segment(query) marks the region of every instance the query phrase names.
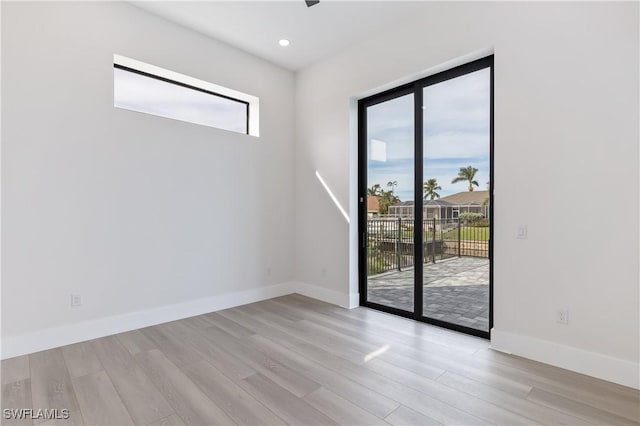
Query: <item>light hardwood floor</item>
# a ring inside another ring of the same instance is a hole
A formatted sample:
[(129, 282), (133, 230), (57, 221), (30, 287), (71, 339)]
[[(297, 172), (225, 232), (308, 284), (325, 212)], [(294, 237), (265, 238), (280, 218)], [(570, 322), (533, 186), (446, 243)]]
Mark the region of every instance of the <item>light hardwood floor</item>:
[[(605, 425), (640, 424), (640, 396), (639, 391), (488, 349), (487, 341), (363, 308), (347, 310), (296, 295), (284, 297), (2, 361), (2, 408), (68, 408), (71, 419), (37, 424), (112, 425), (207, 425), (211, 424), (274, 425), (355, 425), (522, 424)], [(29, 421), (16, 422), (3, 420), (2, 424), (33, 424)]]

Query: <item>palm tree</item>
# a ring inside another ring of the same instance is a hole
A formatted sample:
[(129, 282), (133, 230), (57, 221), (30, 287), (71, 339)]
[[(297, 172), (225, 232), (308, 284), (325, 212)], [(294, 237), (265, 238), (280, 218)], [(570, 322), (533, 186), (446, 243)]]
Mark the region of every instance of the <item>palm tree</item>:
[(380, 196), (382, 192), (382, 188), (381, 188), (380, 184), (374, 184), (371, 188), (367, 188), (367, 195), (370, 196)]
[(437, 184), (437, 179), (433, 178), (432, 179), (428, 179), (423, 185), (424, 197), (425, 201), (429, 196), (430, 200), (434, 200), (436, 198), (440, 198), (439, 194), (435, 191), (443, 189)]
[(392, 190), (388, 191), (382, 191), (379, 200), (379, 212), (381, 215), (388, 214), (389, 205), (390, 206), (397, 204), (401, 200), (396, 196), (394, 195)]
[(479, 186), (478, 182), (474, 180), (475, 174), (477, 173), (478, 169), (471, 167), (473, 166), (469, 166), (465, 168), (464, 167), (460, 168), (459, 172), (457, 177), (452, 180), (452, 183), (464, 182), (464, 181), (468, 182), (469, 186), (468, 188), (469, 192), (473, 192), (473, 185)]
[(398, 185), (397, 181), (390, 181), (387, 183), (387, 187), (389, 187), (391, 192), (393, 193), (395, 187), (399, 186)]

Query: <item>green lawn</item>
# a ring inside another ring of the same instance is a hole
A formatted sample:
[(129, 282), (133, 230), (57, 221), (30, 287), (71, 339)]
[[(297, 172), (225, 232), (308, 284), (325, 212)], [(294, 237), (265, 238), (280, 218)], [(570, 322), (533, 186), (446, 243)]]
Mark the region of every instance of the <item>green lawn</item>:
[[(460, 230), (460, 240), (485, 241), (489, 241), (489, 227), (462, 227)], [(442, 238), (446, 240), (458, 240), (458, 229), (454, 229), (443, 234)]]

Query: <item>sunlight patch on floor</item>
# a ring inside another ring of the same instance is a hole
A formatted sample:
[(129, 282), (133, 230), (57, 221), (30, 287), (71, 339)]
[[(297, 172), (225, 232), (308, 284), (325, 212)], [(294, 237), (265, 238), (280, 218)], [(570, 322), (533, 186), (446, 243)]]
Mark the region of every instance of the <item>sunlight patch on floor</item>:
[(368, 354), (364, 357), (364, 362), (367, 362), (381, 355), (386, 352), (390, 349), (390, 345), (385, 345), (375, 350)]

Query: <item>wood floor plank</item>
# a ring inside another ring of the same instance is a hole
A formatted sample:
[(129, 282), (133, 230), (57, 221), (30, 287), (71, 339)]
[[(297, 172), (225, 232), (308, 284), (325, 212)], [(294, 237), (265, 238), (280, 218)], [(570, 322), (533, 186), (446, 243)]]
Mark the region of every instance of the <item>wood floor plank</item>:
[[(487, 402), (479, 398), (444, 385), (438, 382), (413, 373), (409, 370), (387, 363), (374, 360), (368, 363), (367, 369), (378, 375), (394, 381), (401, 385), (409, 387), (425, 394), (448, 405), (470, 413), (489, 422), (496, 421), (500, 424), (518, 425), (535, 424), (534, 420)], [(356, 372), (361, 371), (357, 367), (352, 371)]]
[(187, 425), (227, 425), (236, 424), (225, 412), (212, 401), (175, 365), (159, 350), (156, 349), (139, 353), (135, 356), (140, 362), (141, 366), (172, 406), (176, 413)]
[(610, 425), (636, 425), (640, 424), (636, 421), (600, 409), (562, 396), (557, 394), (551, 393), (540, 389), (534, 388), (528, 397), (528, 400), (582, 419), (591, 422), (597, 422), (597, 424)]
[[(487, 411), (489, 412), (494, 411), (498, 413), (503, 421), (507, 420), (511, 422), (523, 424), (532, 423), (531, 420), (522, 418), (512, 413), (507, 412), (496, 407), (489, 406), (478, 400), (474, 400), (476, 410), (484, 413), (486, 418), (488, 416)], [(463, 412), (460, 412), (445, 404), (440, 404), (439, 401), (432, 401), (436, 406), (440, 406), (445, 412), (449, 412), (462, 417), (469, 416)], [(359, 375), (354, 373), (353, 377), (350, 377), (355, 381), (362, 380), (362, 374)], [(315, 353), (316, 349), (321, 350), (317, 347), (307, 347), (309, 353)], [(419, 394), (413, 394), (414, 400), (413, 398), (414, 403), (421, 398)], [(458, 399), (454, 396), (450, 396), (449, 401), (455, 403)], [(344, 370), (340, 370), (340, 374), (344, 375)], [(402, 392), (398, 392), (397, 395), (402, 395)], [(321, 363), (327, 359), (318, 361)], [(467, 419), (473, 418), (470, 415)], [(375, 383), (376, 378), (372, 379)], [(366, 385), (368, 383), (362, 383)]]
[(447, 372), (438, 378), (438, 382), (450, 387), (469, 394), (534, 420), (540, 424), (553, 425), (586, 425), (590, 423), (583, 420), (565, 413), (542, 406), (524, 398), (496, 389), (490, 386), (474, 380), (449, 372)]
[(28, 408), (32, 408), (32, 404), (31, 379), (23, 379), (11, 383), (3, 384), (2, 389), (1, 407), (2, 409), (2, 420), (0, 423), (4, 425), (31, 425), (34, 423), (31, 417), (25, 416), (20, 419), (20, 415), (12, 414), (9, 419), (5, 417), (4, 409), (15, 410)]
[(284, 332), (265, 321), (261, 321), (259, 317), (255, 317), (237, 309), (229, 309), (223, 311), (217, 312), (222, 316), (244, 326), (258, 334), (267, 337), (272, 340), (285, 347), (289, 347), (305, 342), (289, 334)]
[(257, 399), (270, 408), (279, 417), (285, 420), (288, 424), (295, 425), (337, 425), (337, 423), (304, 401), (261, 374), (258, 373), (241, 381), (240, 386)]
[[(463, 361), (460, 354), (453, 354), (452, 358), (456, 365), (438, 365), (476, 379), (489, 380), (493, 386), (507, 390), (511, 387), (510, 392), (517, 391), (517, 387), (522, 388), (518, 391), (524, 395), (535, 385), (550, 391), (571, 394), (574, 399), (597, 406), (604, 409), (606, 407), (620, 413), (633, 420), (635, 419), (640, 405), (640, 393), (621, 386), (604, 382), (606, 387), (593, 386), (593, 381), (597, 385), (598, 379), (583, 376), (588, 382), (585, 390), (585, 383), (580, 383), (580, 375), (564, 370), (561, 371), (573, 378), (574, 382), (569, 384), (564, 380), (558, 380), (555, 370), (560, 370), (529, 360), (522, 360), (527, 364), (536, 364), (547, 373), (535, 380), (527, 379), (527, 375), (513, 375), (514, 368), (506, 369), (496, 364), (478, 363), (467, 357), (468, 362)], [(623, 395), (612, 392), (607, 387), (612, 387)], [(478, 352), (484, 351), (486, 353), (496, 352), (481, 348)], [(389, 354), (383, 354), (381, 358), (388, 358)], [(510, 357), (499, 353), (499, 356)], [(589, 388), (596, 390), (589, 392)], [(525, 369), (531, 366), (526, 364)], [(440, 361), (447, 361), (441, 358)]]
[(476, 350), (487, 347), (487, 340), (458, 333), (452, 333), (447, 330), (426, 324), (374, 310), (361, 307), (349, 310), (334, 307), (326, 309), (333, 314), (340, 317), (347, 317), (353, 319), (358, 319), (371, 326), (379, 327), (409, 337), (418, 337), (433, 344), (437, 344), (455, 351), (461, 353), (473, 354)]
[(128, 351), (132, 356), (140, 352), (155, 349), (157, 348), (152, 341), (147, 338), (140, 330), (134, 330), (128, 332), (117, 334), (116, 337), (120, 342)]
[[(453, 357), (444, 357), (430, 354), (427, 350), (421, 353), (416, 353), (412, 356), (408, 356), (399, 351), (390, 351), (380, 354), (379, 359), (401, 367), (405, 367), (418, 374), (427, 377), (431, 377), (431, 368), (435, 368), (455, 373), (474, 380), (480, 381), (497, 389), (525, 398), (533, 387), (491, 368), (481, 368), (466, 360)], [(425, 375), (425, 365), (431, 366), (426, 371)]]
[(282, 319), (287, 319), (282, 316), (283, 311), (278, 304), (269, 305), (265, 304), (263, 310), (263, 315), (274, 315), (269, 317), (278, 322), (289, 331), (297, 331), (304, 335), (309, 336), (314, 339), (322, 339), (325, 341), (329, 341), (338, 346), (347, 348), (351, 351), (357, 352), (356, 359), (360, 362), (364, 362), (362, 354), (367, 354), (377, 349), (381, 345), (377, 342), (373, 344), (358, 338), (342, 333), (334, 327), (323, 327), (318, 324), (312, 319), (302, 319), (298, 321), (279, 321), (276, 319), (279, 315)]
[(377, 349), (373, 345), (363, 349), (356, 349), (335, 336), (325, 333), (316, 333), (311, 327), (303, 325), (301, 327), (301, 322), (291, 322), (271, 312), (263, 312), (260, 316), (270, 323), (269, 324), (293, 337), (306, 343), (310, 343), (319, 345), (336, 355), (349, 361), (355, 363), (363, 363), (367, 354)]
[(135, 359), (125, 348), (116, 336), (109, 336), (91, 341), (93, 348), (118, 392), (122, 397), (125, 405), (136, 424), (146, 424), (168, 416), (174, 413), (173, 409), (165, 398), (138, 364)]
[(271, 300), (266, 300), (262, 303), (256, 304), (257, 307), (264, 309), (274, 310), (278, 311), (280, 315), (291, 321), (298, 321), (303, 320), (307, 318), (307, 313), (297, 308), (290, 303), (278, 303), (278, 299), (269, 299)]
[[(520, 368), (489, 360), (484, 360), (474, 365), (479, 368), (501, 376), (544, 391), (555, 394), (562, 395), (577, 402), (598, 408), (605, 411), (628, 418), (634, 421), (640, 421), (638, 417), (639, 409), (640, 405), (630, 405), (628, 402), (617, 399), (613, 399), (608, 396), (605, 388), (595, 387), (590, 388), (584, 385), (571, 384), (561, 378), (545, 377), (525, 369)], [(627, 389), (630, 395), (637, 394), (638, 391)], [(551, 371), (556, 367), (548, 366)], [(472, 363), (475, 361), (468, 361)]]
[(87, 424), (94, 425), (102, 425), (106, 426), (119, 425), (123, 426), (130, 425), (135, 425), (106, 372), (101, 371), (73, 379), (73, 385), (77, 395), (81, 413), (83, 418)]
[[(348, 310), (298, 295), (287, 296), (137, 330), (85, 343), (2, 361), (3, 404), (21, 404), (28, 408), (68, 408), (72, 418), (35, 424), (93, 424), (107, 421), (107, 416), (123, 417), (122, 407), (135, 424), (335, 424), (392, 424), (403, 425), (456, 424), (537, 424), (582, 426), (587, 424), (640, 425), (640, 391), (488, 349), (488, 341), (364, 308)], [(95, 421), (81, 417), (80, 404), (85, 409), (93, 404)], [(117, 407), (107, 413), (100, 401)], [(81, 404), (75, 395), (82, 391)]]
[(303, 345), (292, 348), (303, 355), (327, 366), (334, 371), (379, 393), (395, 400), (444, 424), (492, 424), (465, 411), (454, 407), (415, 389), (403, 385), (376, 374), (359, 365), (350, 365), (347, 361), (328, 352), (319, 347), (315, 347), (311, 345)]
[[(469, 377), (489, 382), (497, 388), (526, 397), (532, 387), (494, 373), (478, 366), (470, 355), (457, 353), (449, 348), (440, 347), (424, 341), (416, 337), (408, 338), (404, 335), (383, 330), (379, 327), (372, 327), (351, 324), (342, 317), (340, 319), (332, 318), (323, 312), (324, 320), (317, 320), (317, 314), (309, 314), (315, 315), (314, 320), (319, 325), (333, 328), (345, 334), (349, 334), (359, 339), (380, 345), (387, 344), (394, 349), (380, 354), (379, 358), (401, 367), (410, 366), (411, 371), (429, 378), (439, 375), (445, 370), (451, 370)], [(360, 319), (354, 324), (360, 324)]]
[(418, 425), (425, 426), (432, 426), (442, 425), (442, 423), (411, 409), (405, 406), (401, 406), (388, 416), (385, 419), (388, 423), (397, 426), (414, 426)]
[[(355, 325), (342, 319), (327, 315), (327, 312), (319, 312), (301, 307), (292, 307), (280, 301), (274, 303), (279, 307), (281, 312), (293, 309), (301, 315), (305, 315), (303, 319), (313, 323), (314, 325), (322, 327), (326, 330), (339, 333), (343, 336), (347, 337), (376, 346), (391, 345), (395, 347), (401, 346), (407, 349), (426, 349), (427, 342), (414, 336), (410, 338), (396, 333), (381, 331), (379, 327), (372, 329), (363, 328), (360, 323)], [(429, 349), (433, 351), (433, 344), (428, 344)]]
[(387, 425), (385, 421), (373, 415), (327, 389), (322, 387), (317, 390), (305, 396), (304, 400), (339, 424), (344, 425)]
[[(472, 349), (462, 352), (454, 348), (423, 338), (420, 334), (403, 332), (403, 329), (418, 326), (431, 327), (408, 319), (396, 318), (404, 323), (399, 325), (397, 329), (393, 329), (377, 325), (373, 326), (363, 320), (343, 315), (337, 315), (328, 310), (320, 311), (307, 309), (306, 318), (315, 324), (349, 336), (369, 342), (375, 345), (390, 345), (410, 351), (426, 351), (446, 357), (451, 356), (472, 355)], [(488, 346), (485, 340), (483, 345)], [(411, 352), (406, 355), (411, 356)]]
[(513, 370), (519, 371), (536, 387), (554, 393), (561, 393), (579, 402), (594, 406), (628, 418), (635, 421), (640, 421), (640, 391), (633, 392), (630, 388), (559, 368), (523, 358), (488, 349), (476, 352), (475, 356), (504, 366)]
[[(410, 371), (413, 375), (420, 376), (423, 378), (436, 379), (446, 372), (445, 370), (440, 368), (418, 363), (417, 366), (411, 365), (411, 366), (405, 364), (389, 362), (379, 357), (375, 357), (367, 361), (363, 366), (372, 371), (386, 370), (400, 367), (405, 368)], [(419, 373), (415, 372), (419, 369)]]
[(181, 340), (187, 344), (191, 345), (202, 357), (217, 367), (228, 376), (234, 379), (241, 380), (256, 373), (255, 369), (245, 363), (232, 353), (223, 350), (220, 344), (211, 336), (204, 332), (195, 333), (187, 327), (183, 328), (181, 332), (179, 331), (180, 327), (176, 327), (176, 339)]
[(559, 380), (567, 384), (580, 388), (584, 387), (589, 388), (594, 388), (598, 390), (605, 390), (611, 399), (618, 398), (636, 407), (640, 401), (640, 392), (629, 392), (630, 388), (617, 384), (564, 369), (521, 357), (504, 353), (490, 348), (487, 348), (476, 351), (473, 357), (479, 357), (491, 361), (521, 369), (530, 373), (534, 373), (541, 378), (545, 378), (551, 380)]
[[(400, 341), (385, 335), (385, 339), (389, 342), (389, 346), (393, 349), (379, 354), (376, 358), (408, 369), (425, 377), (432, 378), (445, 370), (452, 371), (470, 378), (488, 383), (497, 388), (524, 397), (530, 392), (532, 386), (520, 382), (505, 374), (501, 371), (497, 371), (492, 367), (487, 368), (486, 363), (476, 363), (471, 355), (465, 354), (449, 353), (434, 349), (433, 345), (426, 345), (419, 340), (407, 340), (402, 337)], [(380, 331), (376, 327), (371, 333), (376, 334)]]
[(157, 326), (149, 327), (142, 329), (141, 331), (147, 338), (151, 340), (154, 344), (171, 362), (177, 366), (185, 365), (197, 362), (202, 360), (202, 357), (190, 346), (181, 344), (166, 331), (171, 327), (171, 324), (162, 324)]
[(182, 367), (182, 370), (204, 393), (240, 425), (285, 425), (286, 423), (263, 405), (233, 381), (227, 377), (206, 361)]
[(259, 335), (255, 335), (250, 339), (254, 347), (258, 350), (266, 353), (271, 357), (290, 367), (301, 374), (305, 375), (338, 395), (346, 399), (379, 418), (383, 418), (401, 405), (393, 400), (377, 393), (351, 380), (347, 379), (322, 365), (306, 358), (295, 352)]
[(199, 329), (205, 328), (217, 324), (212, 320), (208, 317), (208, 313), (203, 315), (200, 315), (183, 319), (183, 320), (171, 322), (166, 324), (172, 324), (176, 322), (180, 322), (188, 325), (194, 328)]
[[(434, 344), (414, 335), (408, 335), (399, 333), (393, 330), (386, 330), (380, 327), (371, 327), (359, 320), (354, 323), (345, 320), (345, 318), (338, 318), (325, 312), (320, 312), (313, 310), (307, 310), (305, 318), (317, 326), (323, 327), (326, 331), (337, 332), (345, 336), (353, 337), (357, 341), (367, 342), (373, 345), (378, 346), (388, 345), (394, 348), (394, 353), (399, 353), (406, 356), (411, 357), (427, 352), (431, 354), (435, 353), (443, 356), (443, 358), (448, 358), (453, 355), (457, 359), (470, 354), (463, 354), (444, 346)], [(286, 309), (285, 303), (279, 303), (282, 309)], [(409, 320), (401, 319), (409, 324), (415, 322)], [(302, 308), (296, 308), (302, 312)]]
[(180, 417), (174, 414), (173, 415), (163, 418), (155, 422), (151, 423), (150, 423), (146, 426), (185, 426), (185, 424)]
[(29, 360), (28, 355), (25, 355), (2, 360), (1, 365), (1, 373), (2, 379), (1, 383), (2, 385), (28, 379), (30, 378), (29, 367)]
[(68, 372), (61, 349), (58, 348), (35, 353), (29, 355), (30, 372), (33, 406), (37, 409), (68, 409), (70, 412), (79, 410), (79, 406), (72, 386), (71, 379)]
[(213, 325), (223, 330), (229, 334), (235, 337), (240, 339), (248, 337), (256, 333), (248, 328), (217, 313), (211, 313), (206, 316), (213, 321)]
[[(424, 341), (415, 338), (409, 339), (396, 333), (380, 333), (380, 328), (376, 327), (370, 332), (363, 332), (362, 328), (339, 319), (324, 315), (312, 310), (308, 310), (307, 317), (312, 318), (316, 325), (333, 329), (351, 337), (374, 344), (391, 347), (393, 350), (381, 353), (377, 357), (398, 366), (408, 368), (413, 372), (428, 378), (436, 378), (447, 369), (452, 369), (458, 373), (476, 378), (480, 377), (500, 389), (526, 397), (531, 387), (478, 368), (461, 359), (459, 355), (453, 356), (445, 352), (441, 357), (442, 351), (434, 351), (433, 344), (426, 345)], [(279, 306), (286, 310), (286, 304), (278, 301)]]
[(103, 369), (102, 365), (91, 346), (88, 342), (82, 342), (63, 347), (61, 348), (71, 379), (98, 372)]
[(190, 324), (180, 322), (169, 324), (165, 330), (174, 339), (184, 345), (190, 346), (199, 353), (201, 357), (217, 367), (233, 378), (240, 380), (256, 373), (257, 372), (233, 354), (223, 350), (218, 342), (204, 331), (206, 328), (195, 329)]
[(235, 339), (233, 337), (217, 327), (210, 327), (205, 330), (206, 335), (218, 343), (227, 352), (234, 355), (253, 369), (268, 378), (297, 396), (301, 397), (321, 387), (317, 382), (297, 373), (288, 367), (270, 358), (263, 353), (251, 351), (246, 342)]

